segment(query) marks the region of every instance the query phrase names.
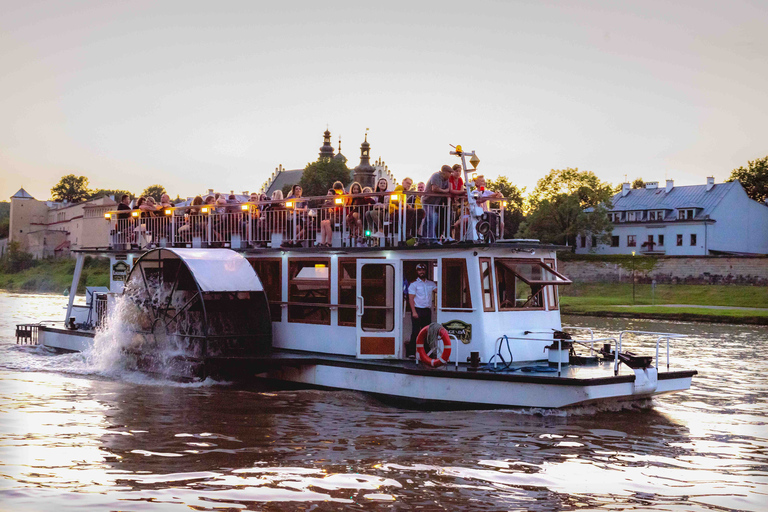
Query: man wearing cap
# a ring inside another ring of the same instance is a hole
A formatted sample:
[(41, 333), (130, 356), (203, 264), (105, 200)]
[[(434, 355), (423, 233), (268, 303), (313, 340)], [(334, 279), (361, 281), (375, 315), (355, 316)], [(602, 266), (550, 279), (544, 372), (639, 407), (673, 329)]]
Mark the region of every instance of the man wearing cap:
[(427, 279), (427, 266), (424, 262), (416, 265), (417, 275), (417, 279), (411, 283), (408, 289), (408, 297), (412, 315), (412, 329), (410, 342), (405, 353), (409, 357), (415, 355), (416, 340), (419, 333), (422, 329), (430, 324), (432, 320), (431, 314), (433, 301), (433, 295), (437, 287), (436, 283)]

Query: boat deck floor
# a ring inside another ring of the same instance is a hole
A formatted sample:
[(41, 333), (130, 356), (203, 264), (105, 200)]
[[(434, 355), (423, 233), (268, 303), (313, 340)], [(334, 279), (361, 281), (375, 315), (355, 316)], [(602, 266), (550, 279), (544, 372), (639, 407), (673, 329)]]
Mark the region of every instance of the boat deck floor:
[[(456, 362), (437, 368), (432, 368), (419, 363), (412, 359), (359, 359), (353, 356), (321, 354), (276, 349), (269, 355), (242, 358), (234, 357), (208, 357), (205, 363), (213, 368), (232, 369), (237, 367), (249, 373), (265, 373), (286, 368), (296, 368), (319, 365), (408, 374), (447, 378), (462, 378), (482, 380), (502, 380), (536, 382), (546, 381), (552, 384), (596, 384), (602, 381), (634, 381), (634, 371), (620, 364), (618, 376), (614, 376), (613, 362), (594, 360), (586, 364), (572, 365), (562, 365), (559, 376), (557, 366), (551, 367), (546, 360), (540, 361), (513, 362), (507, 366), (500, 364), (495, 366), (483, 364), (475, 371), (471, 371), (468, 363), (460, 363), (457, 368)], [(690, 374), (692, 370), (684, 370), (680, 372), (659, 372), (660, 377), (665, 374), (670, 377), (676, 374)]]

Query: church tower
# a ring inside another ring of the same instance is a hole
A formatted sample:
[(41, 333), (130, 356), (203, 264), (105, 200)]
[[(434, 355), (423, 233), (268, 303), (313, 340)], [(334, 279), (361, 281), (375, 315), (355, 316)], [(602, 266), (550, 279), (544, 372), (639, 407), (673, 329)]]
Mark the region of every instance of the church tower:
[(369, 187), (373, 188), (375, 186), (374, 179), (374, 167), (370, 165), (370, 145), (367, 141), (367, 132), (366, 132), (364, 141), (361, 145), (361, 151), (360, 164), (354, 168), (354, 175), (353, 173), (354, 180), (360, 183), (362, 187)]
[(319, 158), (320, 161), (332, 159), (334, 156), (334, 149), (331, 143), (331, 133), (327, 128), (324, 134), (324, 142), (320, 149)]

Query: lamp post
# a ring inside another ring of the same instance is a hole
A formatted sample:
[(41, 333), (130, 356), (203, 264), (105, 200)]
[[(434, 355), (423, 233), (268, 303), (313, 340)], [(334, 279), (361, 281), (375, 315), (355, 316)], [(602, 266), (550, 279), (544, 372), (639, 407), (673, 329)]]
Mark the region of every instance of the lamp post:
[(633, 306), (635, 303), (635, 262), (634, 258), (635, 254), (635, 251), (632, 251), (632, 288)]

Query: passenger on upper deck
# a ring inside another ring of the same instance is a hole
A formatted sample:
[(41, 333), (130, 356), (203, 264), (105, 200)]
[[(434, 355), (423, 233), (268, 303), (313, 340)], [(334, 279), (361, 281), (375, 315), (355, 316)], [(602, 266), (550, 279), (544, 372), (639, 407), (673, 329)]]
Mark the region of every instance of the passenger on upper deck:
[(337, 196), (345, 195), (344, 185), (339, 181), (336, 181), (328, 192), (329, 197), (325, 202), (325, 206), (323, 209), (325, 218), (321, 219), (321, 240), (316, 247), (331, 247), (333, 234), (332, 227), (337, 221), (340, 222), (344, 205), (347, 202), (342, 198), (341, 204), (336, 203)]
[(421, 200), (425, 210), (424, 231), (423, 235), (428, 243), (432, 243), (436, 241), (436, 230), (439, 214), (439, 209), (438, 207), (446, 203), (446, 198), (450, 191), (450, 185), (449, 178), (452, 171), (451, 167), (447, 165), (443, 165), (440, 170), (431, 176), (426, 185), (426, 196)]
[(173, 207), (174, 205), (171, 201), (169, 194), (165, 193), (161, 195), (160, 204), (158, 208), (159, 209)]
[[(363, 233), (363, 220), (367, 205), (375, 203), (372, 198), (360, 196), (354, 197), (349, 201), (350, 210), (347, 217), (347, 223), (349, 227), (350, 235), (350, 239), (357, 238), (358, 243), (362, 243)], [(350, 186), (349, 193), (353, 195), (363, 194), (363, 190), (361, 186), (358, 182), (353, 182)]]
[[(283, 242), (282, 246), (301, 246), (301, 241), (304, 237), (306, 220), (305, 216), (307, 212), (307, 201), (301, 197), (303, 192), (301, 185), (295, 184), (286, 198), (286, 201), (290, 200), (293, 205), (291, 217), (288, 220), (287, 226), (291, 240), (290, 242)], [(293, 219), (295, 219), (295, 227), (293, 224)]]
[(370, 198), (374, 201), (372, 208), (367, 212), (366, 217), (376, 230), (373, 236), (381, 238), (385, 236), (383, 230), (384, 216), (387, 211), (387, 201), (384, 193), (387, 192), (388, 186), (388, 181), (382, 177), (377, 182), (374, 192), (375, 195)]
[(504, 195), (499, 192), (494, 192), (486, 189), (486, 181), (483, 175), (479, 175), (474, 180), (477, 191), (476, 203), (480, 206), (487, 215), (490, 226), (493, 233), (497, 233), (497, 228), (499, 221), (499, 217), (497, 213), (490, 211), (489, 206), (489, 202), (495, 199), (502, 199)]
[[(131, 209), (130, 205), (131, 199), (129, 194), (123, 194), (117, 207), (117, 211), (130, 211)], [(118, 219), (126, 219), (130, 218), (130, 213), (119, 213), (117, 216)]]
[[(415, 195), (405, 195), (404, 193), (410, 191), (414, 180), (407, 176), (393, 191), (396, 195), (401, 196), (399, 200), (405, 204), (405, 219), (406, 239), (417, 236), (418, 226), (423, 218), (424, 214), (423, 210), (416, 208), (417, 199), (420, 205), (420, 198)], [(390, 214), (396, 214), (398, 207), (398, 202), (392, 202), (390, 208)]]

